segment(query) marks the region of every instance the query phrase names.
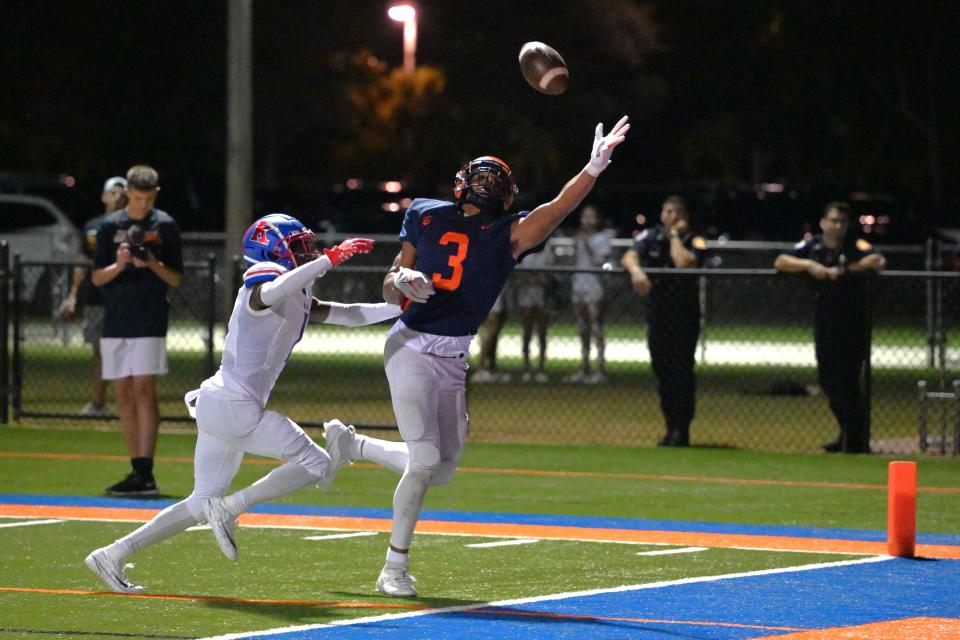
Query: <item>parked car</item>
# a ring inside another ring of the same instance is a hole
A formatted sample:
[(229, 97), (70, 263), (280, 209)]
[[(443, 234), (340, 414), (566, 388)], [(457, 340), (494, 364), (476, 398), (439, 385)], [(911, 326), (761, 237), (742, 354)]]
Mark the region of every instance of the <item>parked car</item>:
[[(0, 194), (0, 240), (6, 240), (9, 244), (11, 254), (19, 254), (23, 261), (47, 263), (77, 261), (81, 256), (81, 239), (79, 231), (64, 213), (49, 199), (34, 196), (7, 194)], [(70, 267), (31, 266), (24, 269), (22, 296), (34, 312), (46, 312), (56, 308), (69, 287)]]

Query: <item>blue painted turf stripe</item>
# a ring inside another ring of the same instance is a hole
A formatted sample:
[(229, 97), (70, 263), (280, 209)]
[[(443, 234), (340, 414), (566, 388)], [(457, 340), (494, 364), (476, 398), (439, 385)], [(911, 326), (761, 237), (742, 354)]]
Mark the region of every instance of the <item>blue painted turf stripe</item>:
[[(886, 540), (886, 531), (742, 524), (596, 517), (538, 514), (467, 512), (436, 510), (424, 510), (420, 519), (450, 522), (509, 524), (690, 532), (852, 540), (882, 542)], [(35, 495), (26, 494), (0, 494), (0, 503), (31, 505), (148, 509), (161, 509), (177, 502), (169, 499), (152, 500), (104, 497)], [(263, 504), (251, 509), (255, 513), (282, 515), (303, 515), (391, 519), (391, 510), (378, 508), (316, 506), (284, 504)], [(917, 539), (920, 544), (960, 545), (960, 534), (919, 533)]]
[[(810, 630), (859, 625), (920, 616), (956, 618), (960, 613), (955, 594), (960, 593), (960, 562), (950, 560), (922, 561), (894, 559), (883, 562), (824, 568), (811, 571), (787, 572), (556, 599), (502, 607), (483, 607), (502, 610), (503, 615), (463, 611), (256, 636), (273, 640), (306, 640), (380, 638), (411, 640), (421, 638), (473, 638), (546, 640), (556, 638), (663, 640), (667, 638), (694, 638), (706, 640), (743, 640), (786, 633), (780, 630), (691, 624), (696, 623), (725, 623)], [(585, 616), (581, 620), (550, 616), (558, 615)]]

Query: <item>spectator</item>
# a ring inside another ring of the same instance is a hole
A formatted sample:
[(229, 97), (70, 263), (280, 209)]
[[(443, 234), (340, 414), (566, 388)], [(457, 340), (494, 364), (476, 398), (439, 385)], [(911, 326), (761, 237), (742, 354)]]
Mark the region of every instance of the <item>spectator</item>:
[(702, 237), (693, 234), (690, 229), (688, 208), (680, 196), (670, 196), (663, 202), (659, 226), (641, 233), (620, 261), (630, 276), (633, 288), (640, 296), (649, 297), (647, 338), (653, 371), (658, 381), (658, 391), (661, 409), (666, 423), (666, 435), (657, 443), (661, 446), (687, 447), (690, 442), (690, 426), (695, 414), (696, 379), (695, 374), (695, 352), (700, 330), (700, 314), (699, 293), (696, 280), (690, 277), (656, 275), (649, 278), (643, 268), (667, 268), (686, 269), (703, 265), (706, 244)]
[[(105, 416), (106, 384), (102, 377), (100, 342), (103, 327), (104, 307), (103, 295), (90, 279), (90, 268), (77, 266), (73, 271), (70, 292), (59, 307), (60, 318), (66, 321), (73, 321), (79, 308), (83, 309), (83, 336), (85, 343), (91, 344), (93, 352), (92, 369), (92, 399), (80, 410), (81, 416)], [(94, 257), (97, 231), (100, 224), (107, 215), (126, 206), (126, 180), (122, 177), (112, 177), (105, 182), (101, 196), (101, 201), (104, 206), (104, 213), (90, 219), (84, 224), (83, 243), (85, 256), (92, 261)]]
[(864, 274), (881, 271), (886, 265), (885, 258), (874, 250), (869, 243), (850, 234), (851, 214), (849, 204), (842, 202), (832, 202), (827, 205), (820, 220), (821, 233), (800, 242), (790, 252), (778, 255), (773, 266), (779, 271), (789, 273), (807, 273), (816, 284), (816, 298), (814, 306), (814, 338), (819, 381), (840, 428), (837, 439), (822, 446), (826, 452), (870, 453), (870, 430), (864, 398), (862, 377), (868, 349), (867, 284)]
[[(549, 381), (545, 368), (547, 329), (550, 318), (546, 304), (546, 273), (518, 270), (516, 274), (516, 305), (522, 325), (523, 372), (521, 382), (531, 382), (544, 383)], [(529, 254), (524, 261), (525, 266), (532, 269), (541, 268), (551, 263), (552, 250), (548, 247), (537, 253)], [(534, 331), (536, 331), (539, 349), (536, 372), (531, 369), (530, 346)]]
[(510, 373), (497, 371), (497, 352), (499, 337), (507, 318), (506, 302), (507, 290), (501, 292), (483, 323), (480, 338), (480, 353), (476, 372), (470, 378), (473, 383), (509, 383), (511, 379)]
[(159, 494), (152, 471), (158, 428), (158, 412), (155, 378), (167, 373), (166, 338), (168, 323), (168, 288), (180, 286), (182, 275), (182, 251), (179, 227), (170, 215), (153, 207), (159, 191), (157, 170), (145, 165), (137, 165), (128, 170), (126, 193), (128, 202), (125, 208), (106, 217), (98, 228), (92, 282), (102, 288), (105, 301), (104, 327), (101, 342), (103, 379), (114, 381), (117, 406), (127, 450), (131, 459), (132, 471), (125, 479), (107, 488), (108, 495), (127, 496), (150, 496)]
[[(599, 384), (606, 381), (605, 358), (605, 344), (603, 328), (604, 304), (602, 278), (596, 273), (574, 273), (572, 280), (572, 300), (575, 308), (581, 345), (581, 369), (567, 377), (565, 381), (570, 383)], [(600, 268), (610, 257), (613, 230), (601, 228), (601, 219), (595, 206), (587, 205), (581, 211), (580, 228), (574, 237), (574, 266), (578, 268)], [(591, 372), (590, 361), (591, 340), (595, 343), (597, 352), (596, 371)]]
[[(184, 398), (198, 429), (194, 460), (194, 490), (187, 498), (167, 507), (138, 529), (87, 556), (84, 563), (115, 592), (138, 593), (144, 590), (125, 575), (126, 561), (133, 554), (206, 520), (220, 549), (231, 560), (237, 559), (236, 516), (253, 506), (316, 483), (319, 488), (328, 489), (354, 441), (353, 429), (334, 419), (324, 425), (327, 450), (320, 447), (290, 418), (265, 408), (274, 386), (309, 321), (345, 326), (364, 326), (399, 315), (400, 308), (385, 304), (343, 304), (318, 300), (309, 295), (316, 278), (358, 253), (370, 253), (375, 242), (364, 238), (349, 239), (330, 249), (318, 250), (316, 236), (296, 219), (284, 214), (271, 214), (257, 220), (243, 235), (243, 261), (247, 268), (232, 311), (220, 369)], [(226, 495), (246, 452), (275, 458), (285, 462), (260, 479), (231, 495)]]

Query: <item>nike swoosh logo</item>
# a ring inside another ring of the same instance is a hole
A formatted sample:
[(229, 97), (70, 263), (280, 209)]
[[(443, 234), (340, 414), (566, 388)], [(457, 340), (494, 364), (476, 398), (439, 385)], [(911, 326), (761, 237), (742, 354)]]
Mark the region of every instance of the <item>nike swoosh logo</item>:
[(489, 224), (485, 224), (481, 225), (481, 230), (486, 230), (490, 228), (495, 224), (493, 223), (487, 223)]

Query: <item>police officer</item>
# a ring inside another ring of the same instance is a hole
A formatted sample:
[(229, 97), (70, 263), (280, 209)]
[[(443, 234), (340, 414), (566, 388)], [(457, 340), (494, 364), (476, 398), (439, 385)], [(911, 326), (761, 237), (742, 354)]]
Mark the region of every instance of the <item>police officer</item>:
[(657, 443), (661, 446), (689, 447), (689, 429), (695, 413), (696, 380), (694, 372), (696, 347), (700, 326), (699, 293), (695, 277), (660, 276), (649, 277), (643, 268), (694, 268), (702, 265), (706, 249), (705, 239), (690, 232), (688, 207), (680, 196), (670, 196), (663, 203), (659, 226), (642, 232), (620, 262), (629, 274), (633, 288), (640, 296), (649, 297), (648, 316), (648, 344), (654, 373), (658, 380), (658, 391), (661, 409), (666, 423), (666, 435)]
[(814, 313), (814, 335), (819, 383), (839, 424), (839, 438), (823, 446), (826, 452), (870, 453), (870, 431), (862, 388), (862, 375), (868, 349), (867, 282), (864, 273), (877, 272), (884, 268), (886, 261), (869, 243), (850, 234), (851, 214), (849, 204), (842, 202), (831, 202), (825, 207), (820, 223), (821, 233), (800, 242), (790, 252), (778, 255), (773, 266), (779, 271), (789, 273), (805, 272), (814, 279), (816, 290)]

